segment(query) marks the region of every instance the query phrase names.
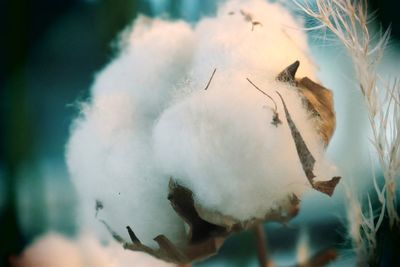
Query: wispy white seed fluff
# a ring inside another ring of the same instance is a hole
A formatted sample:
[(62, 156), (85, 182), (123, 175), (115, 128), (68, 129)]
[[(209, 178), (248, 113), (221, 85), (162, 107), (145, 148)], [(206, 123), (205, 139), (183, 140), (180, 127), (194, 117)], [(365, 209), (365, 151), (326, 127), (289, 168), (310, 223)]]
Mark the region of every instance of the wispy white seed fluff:
[[(322, 143), (296, 89), (289, 85), (275, 80), (276, 75), (295, 60), (302, 62), (297, 76), (315, 78), (315, 68), (309, 55), (305, 35), (297, 29), (301, 26), (286, 9), (275, 3), (253, 0), (249, 1), (229, 1), (220, 8), (216, 17), (204, 18), (193, 27), (185, 23), (140, 18), (123, 34), (121, 50), (118, 56), (98, 74), (92, 88), (91, 100), (83, 105), (82, 114), (74, 123), (67, 149), (67, 159), (70, 172), (80, 196), (86, 227), (101, 224), (94, 220), (96, 199), (104, 205), (98, 213), (98, 219), (104, 220), (120, 235), (129, 240), (125, 227), (129, 224), (143, 243), (154, 246), (153, 238), (162, 233), (174, 242), (182, 242), (185, 232), (183, 222), (173, 210), (167, 198), (169, 177), (192, 189), (196, 202), (205, 208), (242, 220), (263, 216), (293, 193), (300, 197), (304, 190), (310, 187), (302, 169), (277, 91), (281, 93), (296, 124), (317, 162), (314, 172), (319, 180), (332, 178), (332, 166), (324, 159)], [(274, 103), (255, 89), (246, 79), (247, 77), (275, 100), (282, 125), (271, 125)], [(207, 90), (204, 89), (215, 67), (216, 72)]]

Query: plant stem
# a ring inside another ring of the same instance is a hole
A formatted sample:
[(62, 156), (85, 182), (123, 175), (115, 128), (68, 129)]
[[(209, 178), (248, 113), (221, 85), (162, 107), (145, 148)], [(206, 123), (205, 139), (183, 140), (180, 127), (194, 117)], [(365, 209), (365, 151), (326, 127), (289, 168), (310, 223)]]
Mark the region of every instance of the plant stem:
[(264, 228), (262, 223), (258, 223), (254, 228), (253, 231), (255, 236), (255, 240), (257, 249), (257, 253), (260, 267), (267, 267), (268, 265), (269, 259), (267, 251), (266, 236)]

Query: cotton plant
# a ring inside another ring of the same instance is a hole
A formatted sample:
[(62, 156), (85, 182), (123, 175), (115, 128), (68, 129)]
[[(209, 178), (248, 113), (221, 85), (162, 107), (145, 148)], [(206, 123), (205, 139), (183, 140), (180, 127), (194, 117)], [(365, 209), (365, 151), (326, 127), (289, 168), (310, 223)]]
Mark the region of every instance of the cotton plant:
[(278, 4), (259, 0), (243, 1), (232, 0), (222, 5), (215, 16), (204, 18), (193, 26), (183, 22), (140, 17), (121, 34), (119, 54), (96, 77), (92, 87), (90, 100), (81, 104), (81, 113), (73, 124), (66, 154), (69, 171), (80, 197), (83, 228), (94, 228), (100, 238), (106, 239), (111, 236), (128, 249), (145, 252), (163, 260), (178, 263), (189, 263), (215, 254), (226, 238), (234, 232), (259, 226), (264, 221), (288, 221), (297, 214), (302, 195), (309, 190), (316, 190), (331, 196), (340, 179), (334, 166), (325, 156), (324, 151), (334, 133), (335, 121), (332, 92), (318, 83), (315, 65), (309, 53), (305, 34), (295, 29), (301, 27), (301, 21), (293, 17), (287, 9)]

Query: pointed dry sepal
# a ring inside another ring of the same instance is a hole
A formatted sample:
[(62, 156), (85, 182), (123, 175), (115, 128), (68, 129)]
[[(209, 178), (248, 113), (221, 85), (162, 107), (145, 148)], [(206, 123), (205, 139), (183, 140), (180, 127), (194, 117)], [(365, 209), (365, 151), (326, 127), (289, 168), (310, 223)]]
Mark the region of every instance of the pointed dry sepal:
[(279, 81), (283, 82), (287, 82), (291, 84), (296, 84), (295, 75), (299, 67), (300, 63), (297, 59), (296, 61), (287, 67), (281, 72), (280, 72), (276, 78)]

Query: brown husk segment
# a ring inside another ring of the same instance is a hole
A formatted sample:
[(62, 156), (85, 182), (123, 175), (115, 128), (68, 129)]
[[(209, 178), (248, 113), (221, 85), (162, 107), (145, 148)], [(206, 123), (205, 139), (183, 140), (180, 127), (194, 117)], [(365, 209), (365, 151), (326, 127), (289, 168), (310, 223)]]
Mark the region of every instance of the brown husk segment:
[(189, 243), (198, 243), (208, 239), (208, 238), (216, 236), (225, 236), (228, 232), (226, 228), (212, 223), (201, 218), (196, 210), (192, 191), (185, 187), (181, 186), (172, 179), (170, 179), (169, 186), (169, 193), (168, 198), (170, 201), (172, 206), (178, 215), (188, 224), (189, 228), (188, 239)]
[(328, 89), (306, 77), (301, 78), (300, 80), (295, 78), (295, 75), (301, 63), (297, 60), (287, 67), (277, 75), (276, 80), (282, 82), (287, 83), (296, 88), (300, 94), (306, 107), (315, 121), (316, 121), (316, 130), (320, 135), (326, 146), (327, 146), (333, 134), (336, 124), (336, 120), (333, 103), (333, 93)]
[[(127, 242), (108, 226), (106, 222), (102, 221), (117, 242), (122, 243), (125, 249), (144, 252), (165, 261), (181, 264), (197, 261), (211, 256), (217, 253), (217, 252), (227, 237), (235, 232), (248, 229), (264, 221), (271, 221), (286, 222), (298, 214), (300, 201), (295, 195), (291, 196), (287, 202), (287, 207), (272, 210), (262, 218), (256, 218), (242, 222), (216, 212), (207, 211), (194, 203), (193, 192), (189, 189), (180, 185), (171, 178), (169, 186), (169, 193), (168, 198), (171, 202), (172, 206), (180, 217), (189, 225), (189, 231), (187, 235), (187, 241), (183, 244), (173, 244), (165, 235), (160, 235), (154, 238), (160, 248), (153, 249), (142, 244), (136, 236), (131, 228), (127, 226), (128, 232), (131, 238), (131, 243)], [(222, 222), (220, 225), (212, 223), (212, 221)], [(201, 209), (201, 213), (197, 212)], [(217, 218), (216, 220), (210, 218)], [(206, 217), (205, 219), (201, 215)]]
[(296, 84), (300, 91), (303, 96), (304, 101), (308, 109), (311, 113), (313, 117), (317, 119), (317, 130), (325, 144), (327, 146), (333, 134), (336, 125), (336, 121), (333, 104), (333, 97), (332, 92), (328, 89), (313, 81), (307, 77), (303, 77), (302, 79), (298, 80)]
[(171, 179), (169, 186), (169, 193), (168, 197), (172, 206), (177, 213), (189, 226), (189, 231), (185, 244), (173, 244), (165, 235), (160, 235), (154, 238), (160, 248), (153, 249), (142, 244), (136, 236), (131, 228), (127, 226), (128, 232), (131, 238), (132, 243), (127, 242), (110, 228), (103, 220), (103, 222), (114, 238), (114, 239), (123, 244), (124, 248), (129, 250), (145, 252), (157, 258), (170, 262), (182, 264), (188, 263), (208, 257), (216, 254), (218, 250), (230, 233), (226, 228), (205, 221), (199, 217), (194, 206), (193, 193), (187, 188), (180, 186)]
[(294, 142), (296, 147), (297, 152), (305, 174), (312, 187), (317, 190), (330, 196), (332, 195), (337, 184), (340, 181), (341, 177), (334, 177), (328, 181), (314, 181), (315, 175), (313, 171), (315, 163), (315, 159), (309, 150), (298, 129), (292, 119), (285, 102), (280, 93), (276, 92), (280, 98), (282, 102), (284, 108), (285, 114), (292, 136)]
[[(222, 244), (225, 238), (220, 238), (216, 237), (212, 239), (207, 240), (207, 242), (203, 242), (195, 244), (184, 246), (186, 247), (179, 247), (171, 242), (168, 238), (163, 235), (159, 235), (154, 238), (154, 241), (156, 241), (159, 247), (158, 249), (154, 249), (142, 244), (139, 240), (134, 240), (130, 243), (125, 240), (113, 230), (110, 227), (106, 222), (102, 221), (115, 240), (123, 245), (124, 249), (146, 253), (156, 258), (169, 262), (180, 264), (190, 263), (194, 261), (214, 255)], [(127, 228), (131, 229), (129, 226)]]

